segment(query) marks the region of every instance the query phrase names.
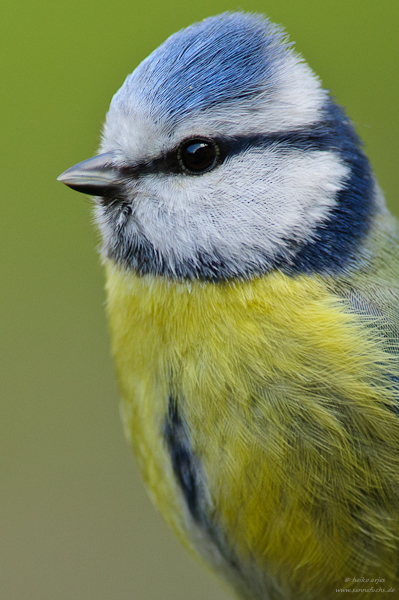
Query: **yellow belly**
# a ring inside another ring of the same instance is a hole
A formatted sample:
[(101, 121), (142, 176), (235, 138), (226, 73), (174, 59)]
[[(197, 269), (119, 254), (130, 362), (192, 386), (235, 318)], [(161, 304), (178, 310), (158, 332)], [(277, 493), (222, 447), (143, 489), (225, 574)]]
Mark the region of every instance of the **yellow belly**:
[[(399, 420), (393, 409), (395, 402), (388, 375), (399, 373), (396, 359), (384, 352), (379, 335), (330, 291), (323, 280), (304, 276), (291, 278), (276, 272), (253, 281), (232, 284), (174, 283), (161, 278), (129, 275), (109, 263), (107, 267), (107, 292), (113, 351), (122, 398), (125, 427), (151, 495), (165, 518), (188, 548), (195, 551), (226, 577), (244, 598), (336, 599), (336, 587), (359, 587), (359, 583), (345, 582), (345, 578), (384, 578), (386, 589), (395, 579), (398, 561), (399, 459)], [(369, 593), (351, 596), (367, 599)]]

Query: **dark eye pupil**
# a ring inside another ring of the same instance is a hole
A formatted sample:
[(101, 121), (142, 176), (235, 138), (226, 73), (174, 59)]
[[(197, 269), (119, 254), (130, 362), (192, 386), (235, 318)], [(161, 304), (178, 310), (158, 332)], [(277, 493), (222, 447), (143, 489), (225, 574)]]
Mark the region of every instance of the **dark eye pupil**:
[(184, 167), (189, 171), (195, 173), (200, 173), (211, 169), (215, 165), (217, 157), (217, 147), (212, 142), (199, 139), (195, 139), (185, 143), (182, 147), (180, 156)]

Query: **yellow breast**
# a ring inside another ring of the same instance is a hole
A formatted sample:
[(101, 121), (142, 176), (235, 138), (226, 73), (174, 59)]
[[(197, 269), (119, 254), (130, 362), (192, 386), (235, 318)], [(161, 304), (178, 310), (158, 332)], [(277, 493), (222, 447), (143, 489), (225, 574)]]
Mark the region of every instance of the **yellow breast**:
[(391, 379), (399, 370), (395, 359), (384, 350), (376, 328), (348, 308), (321, 279), (300, 276), (292, 279), (276, 272), (253, 281), (230, 284), (178, 283), (155, 277), (138, 277), (107, 263), (107, 291), (113, 350), (122, 398), (125, 426), (152, 498), (186, 546), (197, 551), (230, 579), (244, 598), (336, 598), (335, 588), (353, 585), (343, 580), (349, 576), (385, 577), (386, 581), (394, 581), (398, 556), (399, 428)]

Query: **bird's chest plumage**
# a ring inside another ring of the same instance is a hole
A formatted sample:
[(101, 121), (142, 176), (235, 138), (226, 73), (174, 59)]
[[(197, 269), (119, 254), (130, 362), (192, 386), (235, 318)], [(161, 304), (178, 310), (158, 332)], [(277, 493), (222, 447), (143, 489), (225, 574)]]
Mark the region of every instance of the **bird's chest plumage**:
[[(348, 564), (364, 555), (362, 527), (376, 526), (372, 544), (385, 559), (384, 576), (391, 577), (397, 555), (388, 545), (396, 544), (397, 522), (392, 521), (399, 483), (396, 479), (385, 491), (385, 504), (374, 511), (366, 497), (369, 489), (382, 489), (392, 477), (398, 479), (398, 472), (390, 457), (382, 471), (377, 456), (388, 455), (386, 443), (399, 445), (398, 417), (386, 408), (393, 402), (391, 392), (381, 384), (383, 352), (354, 315), (315, 278), (301, 277), (294, 279), (275, 273), (251, 282), (233, 284), (175, 283), (157, 277), (137, 277), (107, 264), (108, 307), (113, 347), (122, 398), (126, 431), (134, 449), (151, 496), (183, 542), (235, 583), (236, 588), (247, 598), (305, 598), (329, 597), (327, 591), (344, 574)], [(357, 430), (368, 429), (367, 443), (357, 444)], [(302, 595), (302, 583), (311, 577), (314, 582), (314, 595), (307, 584), (306, 596)], [(369, 567), (373, 562), (373, 549), (369, 550)]]

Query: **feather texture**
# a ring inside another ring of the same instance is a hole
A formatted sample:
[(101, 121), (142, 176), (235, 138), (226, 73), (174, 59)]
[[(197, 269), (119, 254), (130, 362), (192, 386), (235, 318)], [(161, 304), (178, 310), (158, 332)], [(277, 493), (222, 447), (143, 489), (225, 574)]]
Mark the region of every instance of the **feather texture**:
[[(185, 545), (231, 584), (244, 600), (331, 600), (344, 588), (358, 599), (373, 599), (379, 583), (399, 599), (399, 282), (399, 228), (390, 215), (352, 124), (277, 27), (266, 19), (242, 13), (228, 13), (202, 21), (173, 35), (132, 73), (112, 100), (104, 128), (100, 156), (77, 165), (60, 176), (63, 183), (87, 193), (97, 190), (96, 216), (102, 235), (113, 352), (121, 391), (124, 424), (152, 498)], [(200, 152), (199, 168), (190, 169), (183, 160), (187, 150)], [(201, 151), (212, 159), (201, 168)]]
[[(398, 382), (397, 328), (388, 327), (384, 308), (369, 310), (372, 286), (368, 280), (369, 299), (365, 299), (355, 280), (300, 276), (294, 278), (275, 272), (250, 282), (213, 285), (209, 283), (178, 283), (151, 276), (138, 277), (109, 264), (107, 290), (114, 354), (122, 389), (124, 421), (145, 479), (155, 502), (181, 539), (229, 579), (244, 599), (332, 599), (348, 574), (372, 578), (384, 577), (386, 589), (396, 581), (399, 546), (399, 457)], [(373, 290), (383, 296), (383, 272)], [(390, 308), (398, 311), (398, 302)]]

